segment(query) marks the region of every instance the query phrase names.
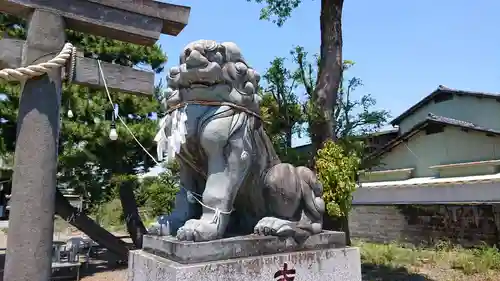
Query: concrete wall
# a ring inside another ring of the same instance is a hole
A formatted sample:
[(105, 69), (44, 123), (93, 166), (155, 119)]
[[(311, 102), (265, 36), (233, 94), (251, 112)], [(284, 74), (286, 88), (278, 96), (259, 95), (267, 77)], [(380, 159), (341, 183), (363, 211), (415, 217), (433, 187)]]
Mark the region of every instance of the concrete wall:
[(360, 206), (373, 205), (411, 205), (415, 204), (424, 205), (447, 204), (467, 204), (473, 202), (480, 202), (486, 204), (492, 204), (500, 202), (500, 183), (496, 181), (494, 182), (458, 183), (449, 183), (429, 186), (423, 185), (415, 185), (382, 187), (378, 186), (357, 188), (353, 194), (352, 204)]
[[(428, 168), (434, 165), (476, 161), (500, 159), (500, 137), (488, 136), (484, 133), (474, 132), (475, 131), (464, 132), (459, 128), (447, 126), (443, 132), (427, 135), (426, 132), (421, 132), (408, 140), (408, 142), (400, 144), (382, 156), (380, 160), (380, 165), (372, 170), (387, 170), (407, 168), (415, 168), (413, 177), (424, 177), (435, 176), (436, 171)], [(500, 104), (495, 102), (494, 104)]]
[(434, 244), (438, 241), (448, 240), (466, 246), (477, 245), (483, 242), (493, 244), (499, 241), (498, 233), (499, 215), (495, 218), (493, 207), (488, 205), (474, 206), (460, 206), (453, 209), (448, 208), (443, 205), (435, 205), (433, 206), (400, 207), (390, 206), (355, 206), (350, 214), (349, 223), (351, 237), (376, 242), (386, 243), (391, 242), (405, 242), (417, 245), (430, 243)]
[(420, 108), (409, 116), (403, 119), (399, 125), (400, 130), (400, 134), (406, 132), (418, 123), (424, 120), (427, 116), (429, 112), (443, 116), (471, 122), (478, 125), (492, 129), (500, 130), (500, 108), (500, 103), (490, 98), (481, 98), (469, 96), (460, 96), (454, 95), (452, 99), (439, 102), (432, 101), (426, 105)]

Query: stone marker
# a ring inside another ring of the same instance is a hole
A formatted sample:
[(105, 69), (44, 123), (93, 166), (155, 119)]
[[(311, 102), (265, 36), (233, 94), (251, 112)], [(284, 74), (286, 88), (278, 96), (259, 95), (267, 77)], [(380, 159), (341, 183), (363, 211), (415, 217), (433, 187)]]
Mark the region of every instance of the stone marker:
[(175, 158), (179, 161), (181, 191), (177, 194), (174, 213), (160, 217), (148, 232), (157, 236), (144, 236), (142, 250), (131, 252), (129, 260), (129, 281), (191, 280), (206, 281), (278, 280), (283, 281), (302, 280), (361, 281), (361, 264), (358, 248), (346, 247), (344, 232), (323, 232), (321, 222), (326, 207), (322, 197), (323, 187), (310, 169), (280, 162), (264, 129), (260, 115), (258, 90), (259, 74), (248, 65), (237, 45), (229, 42), (223, 43), (207, 40), (198, 40), (187, 45), (180, 56), (181, 65), (170, 70), (164, 103), (168, 114), (161, 121), (161, 128), (155, 139), (158, 143), (158, 152), (160, 160), (166, 153), (167, 161)]

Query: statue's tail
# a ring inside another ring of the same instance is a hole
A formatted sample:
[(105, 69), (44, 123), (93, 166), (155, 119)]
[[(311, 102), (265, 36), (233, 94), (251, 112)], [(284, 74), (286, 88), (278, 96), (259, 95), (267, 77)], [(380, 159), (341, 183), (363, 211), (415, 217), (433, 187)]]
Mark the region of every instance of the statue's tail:
[(325, 203), (322, 197), (323, 190), (323, 186), (318, 180), (314, 172), (306, 167), (302, 166), (296, 168), (299, 176), (306, 184), (302, 186), (302, 197), (305, 208), (305, 214), (309, 220), (313, 223), (319, 223), (321, 228), (322, 223), (323, 215), (325, 211)]

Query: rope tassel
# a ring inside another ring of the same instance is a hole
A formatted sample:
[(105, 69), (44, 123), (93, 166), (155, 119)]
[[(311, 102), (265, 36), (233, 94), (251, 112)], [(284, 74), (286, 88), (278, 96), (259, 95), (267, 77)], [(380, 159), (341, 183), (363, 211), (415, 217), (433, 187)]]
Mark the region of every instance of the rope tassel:
[(167, 124), (165, 116), (160, 122), (160, 129), (156, 135), (154, 139), (157, 143), (157, 157), (159, 161), (163, 160), (165, 153), (167, 162), (171, 162), (175, 159), (175, 155), (180, 153), (181, 147), (186, 141), (187, 129), (186, 125), (188, 117), (186, 113), (187, 103), (183, 108), (179, 108), (171, 112), (171, 127), (170, 134), (168, 137), (165, 132)]

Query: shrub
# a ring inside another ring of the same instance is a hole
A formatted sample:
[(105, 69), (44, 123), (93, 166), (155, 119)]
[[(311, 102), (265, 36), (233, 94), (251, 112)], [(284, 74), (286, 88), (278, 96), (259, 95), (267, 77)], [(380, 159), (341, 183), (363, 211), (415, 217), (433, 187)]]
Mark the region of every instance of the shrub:
[(178, 172), (179, 168), (178, 164), (175, 162), (165, 167), (165, 171), (154, 177), (143, 178), (136, 192), (137, 203), (142, 209), (147, 210), (148, 214), (152, 216), (158, 216), (162, 214), (167, 214), (171, 212), (174, 206), (175, 196), (179, 189), (179, 181)]
[(108, 202), (101, 204), (96, 211), (96, 221), (102, 226), (109, 227), (124, 226), (124, 218), (123, 211), (120, 199), (116, 198)]
[(331, 141), (327, 141), (322, 149), (318, 150), (316, 161), (316, 167), (319, 179), (323, 185), (324, 189), (323, 194), (323, 198), (326, 203), (326, 210), (329, 216), (336, 217), (346, 217), (350, 210), (352, 199), (352, 194), (356, 188), (356, 174), (360, 163), (360, 159), (355, 152), (346, 152), (343, 147)]

